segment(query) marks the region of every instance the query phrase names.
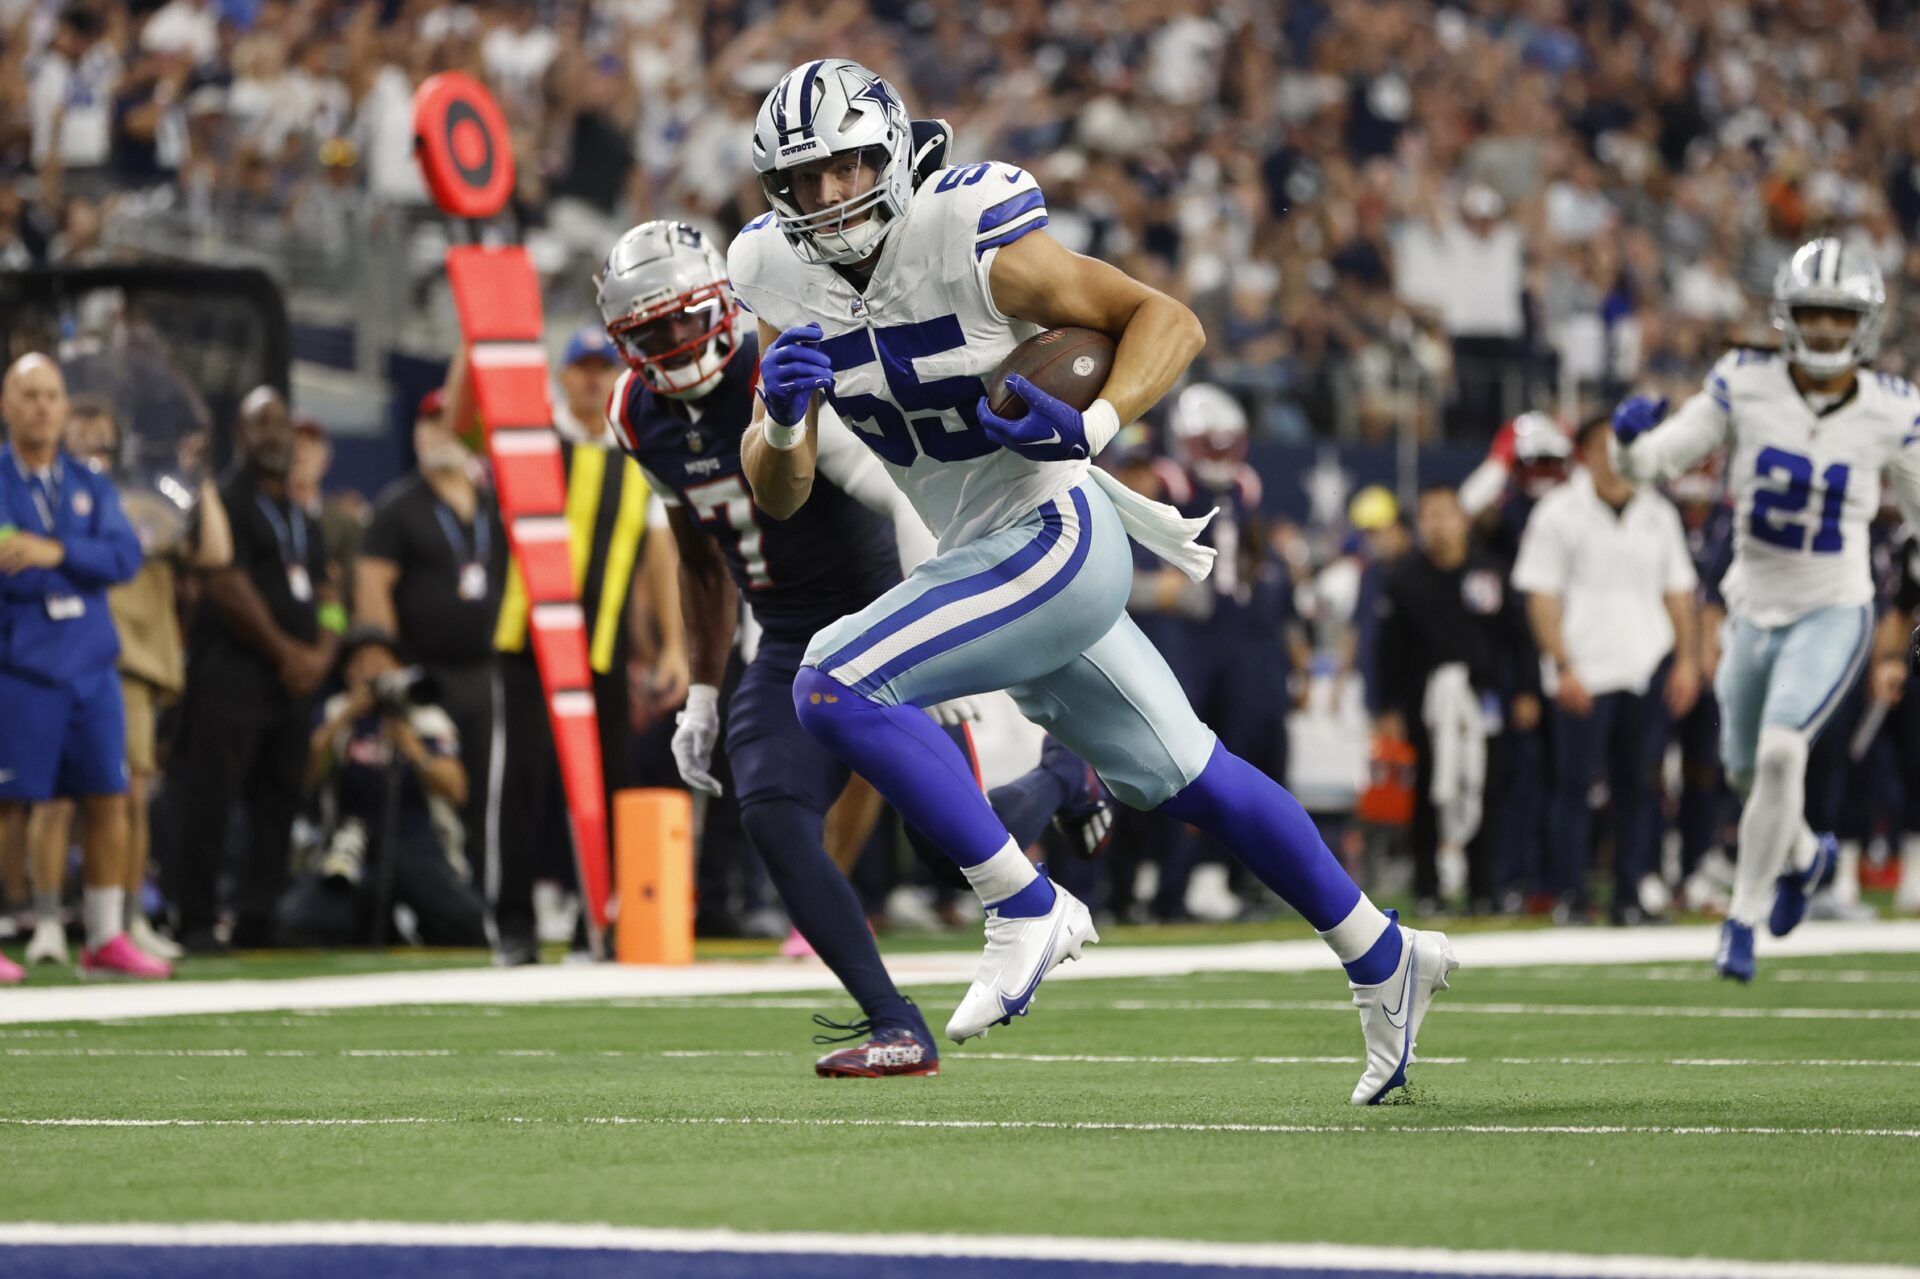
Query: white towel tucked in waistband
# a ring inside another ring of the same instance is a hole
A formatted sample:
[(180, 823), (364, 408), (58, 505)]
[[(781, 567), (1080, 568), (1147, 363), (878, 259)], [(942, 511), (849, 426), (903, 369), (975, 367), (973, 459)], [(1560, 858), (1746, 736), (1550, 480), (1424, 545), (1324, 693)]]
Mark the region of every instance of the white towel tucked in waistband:
[(1210, 572), (1216, 555), (1216, 549), (1197, 544), (1197, 539), (1218, 509), (1202, 517), (1183, 517), (1174, 506), (1152, 500), (1135, 492), (1103, 469), (1095, 466), (1089, 468), (1091, 475), (1113, 503), (1129, 536), (1196, 582), (1204, 580)]
[(1482, 825), (1487, 756), (1487, 720), (1481, 701), (1473, 688), (1466, 663), (1456, 662), (1437, 666), (1428, 677), (1421, 713), (1431, 742), (1432, 776), (1430, 798), (1435, 806), (1441, 843), (1463, 845), (1472, 839)]

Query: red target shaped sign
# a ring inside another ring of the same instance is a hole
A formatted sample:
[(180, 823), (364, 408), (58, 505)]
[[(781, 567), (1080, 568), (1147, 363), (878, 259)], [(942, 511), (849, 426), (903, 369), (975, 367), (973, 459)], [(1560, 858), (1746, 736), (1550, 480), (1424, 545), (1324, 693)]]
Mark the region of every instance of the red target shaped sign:
[(466, 219), (489, 219), (502, 209), (514, 189), (515, 173), (510, 137), (505, 119), (489, 91), (473, 77), (458, 71), (431, 76), (416, 92), (414, 108), (414, 145), (428, 189), (437, 206), (450, 215)]

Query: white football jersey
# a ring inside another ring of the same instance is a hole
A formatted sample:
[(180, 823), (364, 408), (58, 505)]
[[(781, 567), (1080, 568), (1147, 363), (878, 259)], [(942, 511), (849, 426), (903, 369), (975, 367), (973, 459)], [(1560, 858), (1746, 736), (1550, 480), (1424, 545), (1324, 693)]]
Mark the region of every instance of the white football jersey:
[(1620, 454), (1622, 473), (1631, 479), (1661, 481), (1678, 476), (1711, 451), (1727, 450), (1727, 482), (1735, 500), (1734, 556), (1721, 590), (1730, 610), (1757, 626), (1778, 627), (1826, 607), (1855, 607), (1873, 600), (1868, 528), (1881, 506), (1882, 472), (1886, 471), (1910, 520), (1920, 509), (1920, 392), (1902, 378), (1862, 368), (1849, 395), (1819, 411), (1797, 390), (1784, 355), (1744, 347), (1728, 353), (1713, 367), (1704, 387), (1661, 424)]
[(1032, 175), (1011, 165), (989, 162), (947, 168), (927, 177), (911, 198), (905, 220), (888, 235), (864, 294), (829, 265), (805, 263), (795, 254), (769, 213), (746, 226), (730, 247), (728, 264), (733, 290), (750, 312), (777, 331), (817, 322), (826, 336), (819, 345), (834, 363), (835, 385), (829, 399), (841, 419), (879, 456), (945, 551), (1018, 521), (1084, 476), (1085, 461), (1036, 462), (1001, 448), (979, 427), (976, 408), (989, 376), (1011, 349), (1040, 329), (998, 312), (991, 298), (988, 275), (999, 248), (1048, 223), (1043, 193)]

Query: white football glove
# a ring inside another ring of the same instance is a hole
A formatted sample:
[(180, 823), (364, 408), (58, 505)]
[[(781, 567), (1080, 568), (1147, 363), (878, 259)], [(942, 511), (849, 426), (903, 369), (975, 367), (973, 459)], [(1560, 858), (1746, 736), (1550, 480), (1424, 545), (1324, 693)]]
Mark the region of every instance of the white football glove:
[(689, 687), (685, 705), (676, 717), (676, 730), (670, 744), (680, 776), (692, 789), (720, 797), (723, 788), (711, 775), (711, 757), (719, 733), (718, 689), (711, 685), (694, 684)]
[(977, 723), (983, 716), (978, 700), (971, 696), (962, 696), (928, 706), (925, 711), (934, 721), (944, 727), (950, 727), (964, 723)]

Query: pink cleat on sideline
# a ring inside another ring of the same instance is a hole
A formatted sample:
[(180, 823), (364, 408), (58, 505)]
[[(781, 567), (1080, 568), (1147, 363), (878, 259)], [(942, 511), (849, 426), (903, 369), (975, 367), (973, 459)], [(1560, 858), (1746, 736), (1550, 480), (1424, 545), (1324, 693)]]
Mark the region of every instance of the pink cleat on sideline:
[(167, 980), (174, 974), (171, 965), (150, 956), (137, 948), (126, 934), (122, 933), (97, 949), (84, 951), (77, 967), (82, 979)]
[(782, 957), (792, 959), (803, 959), (816, 957), (815, 950), (797, 928), (791, 930), (788, 936), (781, 946), (779, 952)]
[(25, 978), (25, 970), (10, 960), (4, 955), (0, 955), (0, 986), (8, 986), (21, 984)]

